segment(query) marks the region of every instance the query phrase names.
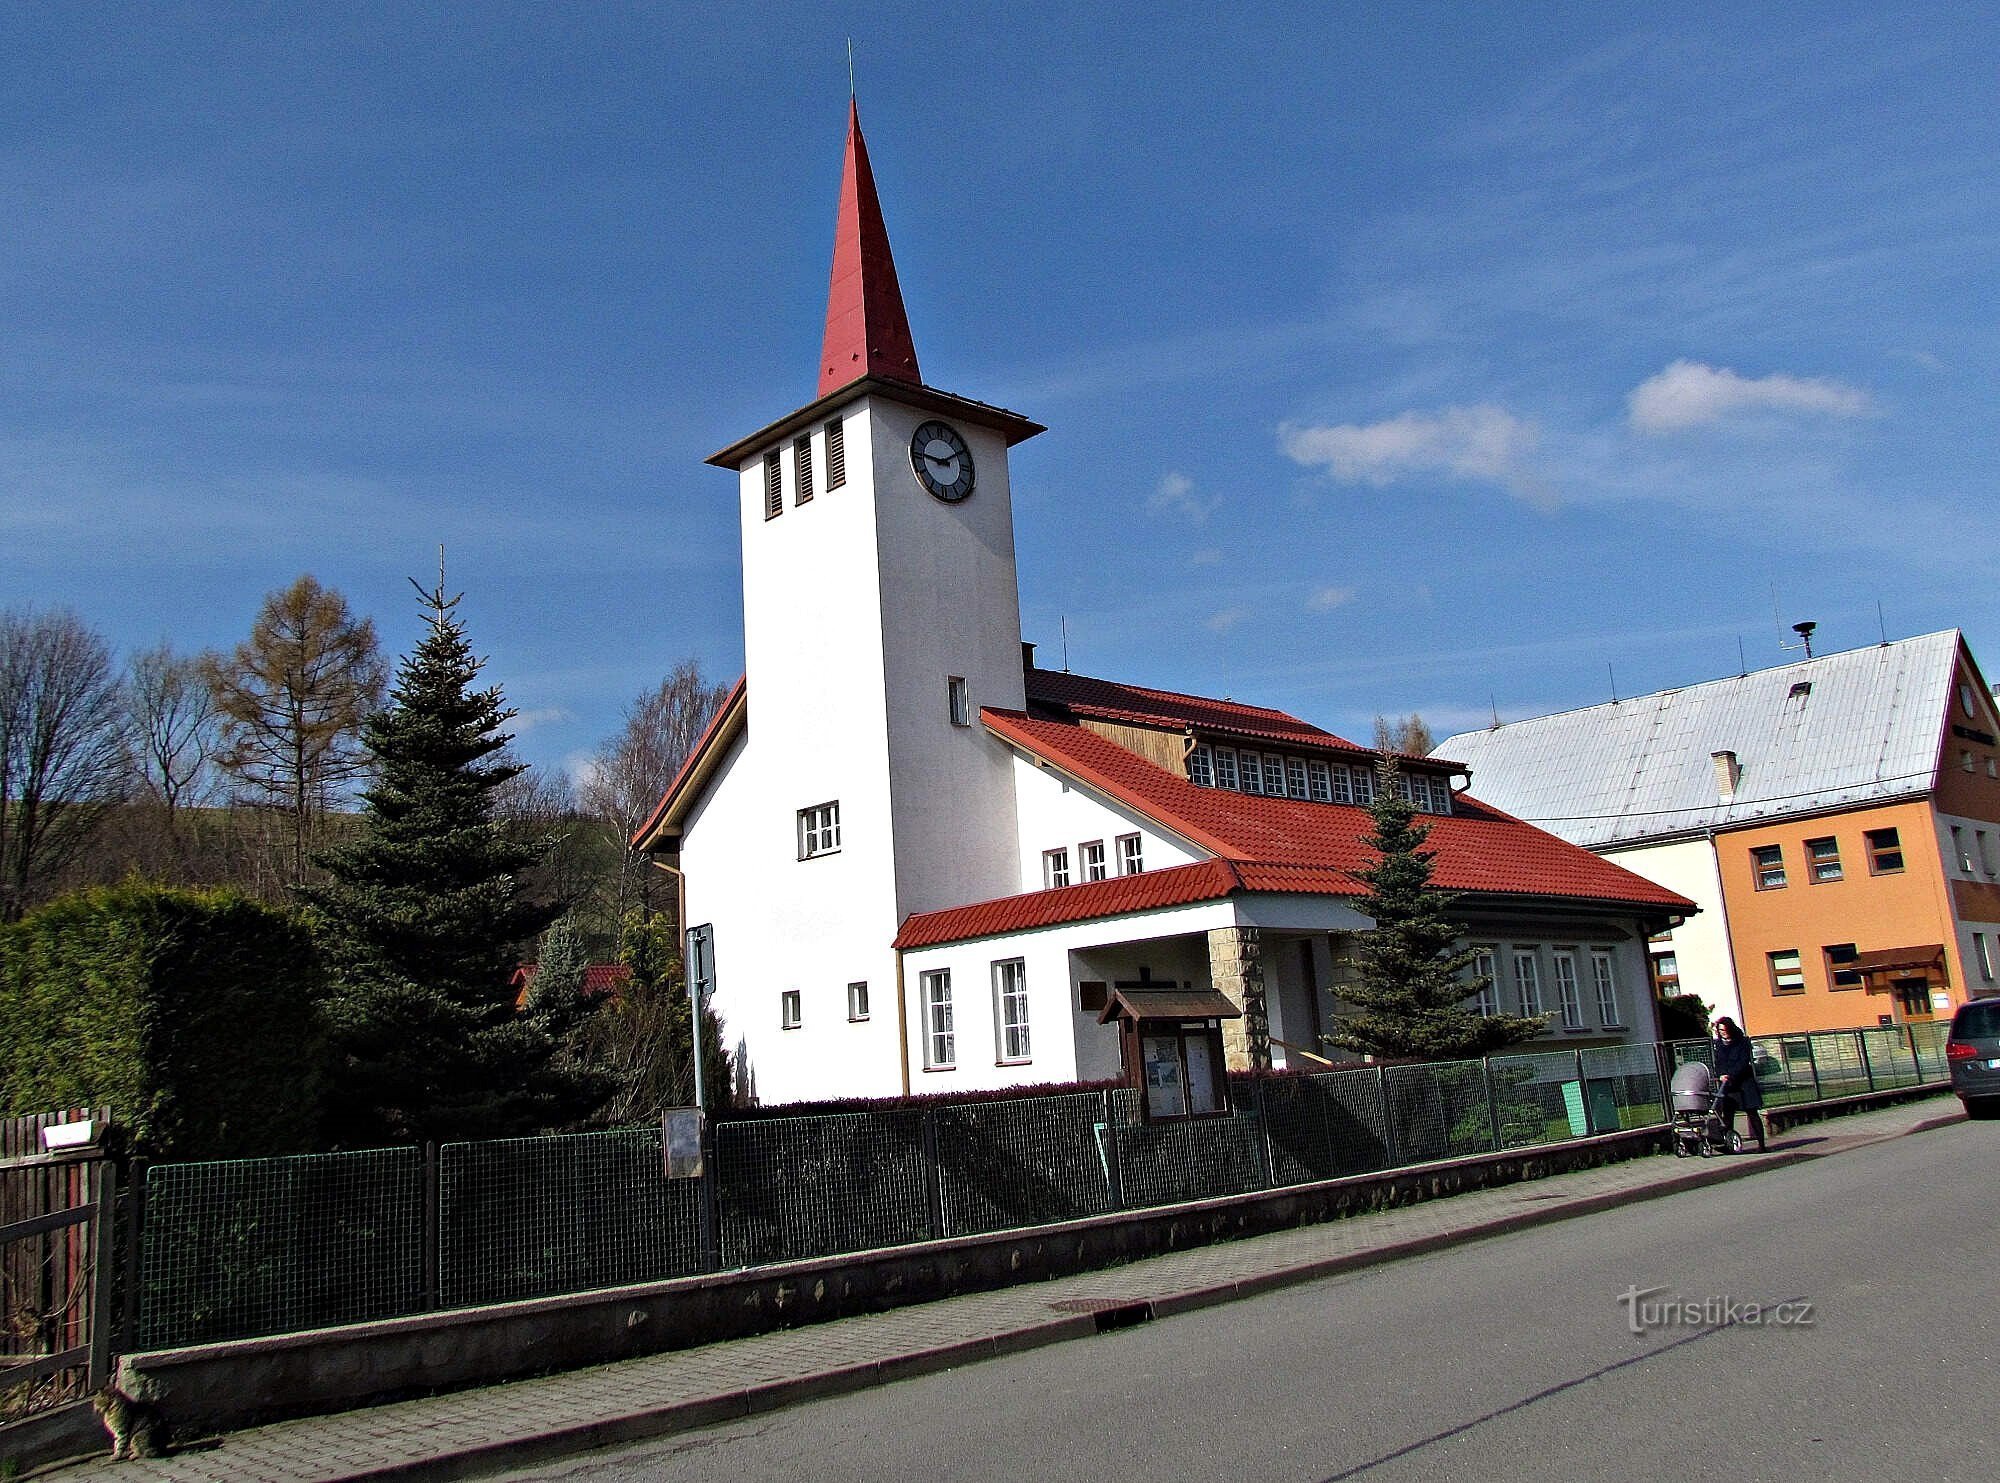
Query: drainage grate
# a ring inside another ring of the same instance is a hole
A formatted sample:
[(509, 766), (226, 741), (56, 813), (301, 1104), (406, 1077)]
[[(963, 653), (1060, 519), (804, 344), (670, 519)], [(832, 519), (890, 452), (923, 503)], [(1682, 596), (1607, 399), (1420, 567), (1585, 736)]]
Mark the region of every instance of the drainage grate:
[(1096, 1332), (1103, 1333), (1131, 1327), (1150, 1321), (1155, 1315), (1150, 1301), (1109, 1298), (1079, 1298), (1058, 1300), (1049, 1304), (1052, 1309), (1063, 1312), (1090, 1314), (1094, 1317)]

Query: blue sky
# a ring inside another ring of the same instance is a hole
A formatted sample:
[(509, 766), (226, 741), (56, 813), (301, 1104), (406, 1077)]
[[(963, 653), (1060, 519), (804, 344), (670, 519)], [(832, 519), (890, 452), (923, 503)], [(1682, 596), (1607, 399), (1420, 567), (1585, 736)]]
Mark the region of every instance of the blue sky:
[(1363, 739), (1376, 712), (1421, 711), (1439, 731), (1680, 684), (1783, 661), (1775, 620), (1816, 619), (1823, 652), (1892, 636), (1957, 625), (2000, 668), (2000, 615), (1991, 556), (2000, 405), (2000, 36), (1979, 7), (1525, 6), (869, 5), (58, 6), (0, 3), (0, 544), (0, 605), (68, 603), (121, 646), (236, 642), (265, 592), (309, 570), (371, 614), (399, 653), (419, 629), (406, 577), (431, 572), (440, 541), (489, 672), (521, 710), (521, 751), (547, 765), (587, 754), (630, 699), (687, 654), (724, 679), (741, 667), (734, 482), (702, 458), (813, 396), (853, 35), (863, 117), (926, 379), (1048, 423), (1013, 459), (1025, 634), (1082, 671), (1274, 704)]

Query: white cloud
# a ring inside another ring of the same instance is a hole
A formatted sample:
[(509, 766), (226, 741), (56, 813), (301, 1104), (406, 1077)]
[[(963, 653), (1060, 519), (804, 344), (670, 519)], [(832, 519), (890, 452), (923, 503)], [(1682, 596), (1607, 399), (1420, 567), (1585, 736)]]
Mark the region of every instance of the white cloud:
[(1155, 491), (1148, 498), (1148, 510), (1155, 514), (1179, 514), (1197, 523), (1205, 522), (1216, 506), (1217, 501), (1212, 498), (1204, 499), (1196, 493), (1194, 480), (1177, 471), (1169, 471), (1161, 480)]
[(524, 735), (540, 726), (571, 720), (571, 712), (561, 707), (543, 707), (522, 710), (510, 721), (509, 726), (516, 736)]
[(1205, 621), (1205, 626), (1209, 631), (1219, 634), (1225, 634), (1236, 628), (1250, 617), (1250, 612), (1247, 608), (1237, 607), (1218, 611), (1210, 615)]
[(1353, 602), (1357, 595), (1356, 589), (1350, 586), (1323, 586), (1314, 591), (1307, 600), (1307, 607), (1314, 611), (1330, 611)]
[(1870, 397), (1861, 390), (1830, 379), (1796, 377), (1782, 373), (1747, 379), (1728, 369), (1680, 359), (1636, 387), (1628, 397), (1629, 420), (1637, 431), (1660, 435), (1717, 422), (1743, 412), (1771, 411), (1857, 417), (1871, 411)]
[(1428, 412), (1409, 411), (1383, 421), (1363, 425), (1303, 426), (1288, 424), (1279, 427), (1281, 450), (1300, 466), (1322, 467), (1336, 482), (1383, 485), (1419, 474), (1440, 474), (1456, 479), (1495, 483), (1536, 502), (1546, 502), (1549, 493), (1525, 463), (1540, 438), (1537, 427), (1490, 403)]
[(1210, 547), (1193, 551), (1188, 558), (1188, 564), (1192, 567), (1203, 567), (1219, 565), (1227, 560), (1227, 552), (1221, 548)]

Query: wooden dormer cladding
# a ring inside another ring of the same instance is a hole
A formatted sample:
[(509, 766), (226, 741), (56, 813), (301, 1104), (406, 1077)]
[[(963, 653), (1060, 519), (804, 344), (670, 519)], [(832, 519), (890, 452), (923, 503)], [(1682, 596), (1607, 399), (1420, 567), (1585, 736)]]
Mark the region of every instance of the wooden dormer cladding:
[(1186, 756), (1192, 745), (1191, 738), (1180, 732), (1128, 725), (1079, 716), (1077, 725), (1184, 779), (1187, 775)]

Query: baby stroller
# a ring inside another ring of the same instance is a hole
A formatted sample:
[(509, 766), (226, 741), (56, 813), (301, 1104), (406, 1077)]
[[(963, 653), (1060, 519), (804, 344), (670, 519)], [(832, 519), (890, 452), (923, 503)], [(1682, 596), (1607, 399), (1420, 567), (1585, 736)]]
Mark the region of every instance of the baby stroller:
[(1686, 1157), (1697, 1154), (1705, 1158), (1719, 1152), (1740, 1153), (1743, 1142), (1724, 1106), (1725, 1094), (1709, 1065), (1694, 1060), (1675, 1070), (1669, 1087), (1673, 1111), (1672, 1134), (1675, 1157)]

